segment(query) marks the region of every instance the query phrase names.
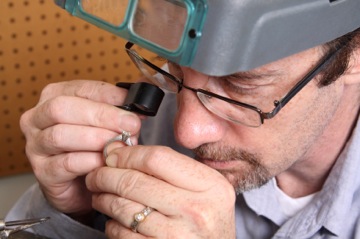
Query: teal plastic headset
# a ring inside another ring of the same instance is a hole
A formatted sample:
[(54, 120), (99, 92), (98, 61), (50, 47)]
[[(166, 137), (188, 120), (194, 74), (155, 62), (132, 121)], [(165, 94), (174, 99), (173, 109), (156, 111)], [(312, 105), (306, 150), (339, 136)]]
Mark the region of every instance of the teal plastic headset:
[(356, 29), (360, 26), (360, 0), (355, 0), (55, 0), (55, 3), (72, 14), (149, 50), (169, 60), (194, 69), (205, 74), (218, 76), (231, 74), (235, 72), (248, 70), (282, 58), (329, 41)]

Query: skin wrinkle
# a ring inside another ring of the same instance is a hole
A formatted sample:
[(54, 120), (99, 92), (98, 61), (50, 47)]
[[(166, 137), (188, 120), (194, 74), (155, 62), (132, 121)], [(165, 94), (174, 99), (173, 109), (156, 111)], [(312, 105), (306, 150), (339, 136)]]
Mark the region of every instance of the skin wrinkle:
[[(178, 141), (186, 147), (193, 148), (199, 160), (215, 160), (228, 161), (234, 159), (238, 162), (235, 168), (227, 171), (219, 170), (233, 185), (237, 192), (242, 192), (262, 185), (271, 178), (278, 174), (281, 178), (286, 177), (297, 184), (304, 182), (298, 189), (287, 191), (289, 195), (296, 197), (308, 194), (320, 189), (335, 160), (335, 156), (325, 157), (328, 152), (322, 152), (323, 146), (318, 151), (314, 150), (324, 140), (328, 140), (324, 132), (331, 130), (333, 117), (341, 104), (344, 90), (343, 81), (339, 80), (340, 83), (334, 83), (325, 87), (319, 87), (318, 83), (322, 76), (318, 75), (297, 95), (282, 110), (274, 119), (265, 121), (264, 125), (258, 128), (247, 128), (227, 122), (221, 122), (217, 120), (217, 116), (201, 113), (190, 93), (180, 92), (179, 97), (179, 109), (175, 123), (175, 134)], [(303, 77), (322, 57), (325, 53), (322, 47), (317, 47), (271, 64), (265, 67), (266, 71), (278, 72), (279, 68), (287, 70), (281, 79), (282, 84), (278, 83), (278, 91), (269, 95), (263, 94), (270, 100), (265, 103), (272, 104), (275, 99), (273, 95), (283, 97), (293, 85)], [(191, 87), (203, 88), (205, 77), (198, 73), (194, 72), (190, 69), (183, 68), (185, 85), (190, 78)], [(314, 183), (313, 187), (303, 188), (304, 184), (315, 178), (318, 183)], [(194, 114), (191, 121), (183, 117), (191, 112)], [(180, 132), (192, 132), (193, 136), (191, 142), (191, 136)], [(261, 75), (261, 67), (256, 73)], [(266, 141), (267, 137), (274, 140)], [(314, 161), (319, 156), (319, 162)], [(320, 164), (329, 165), (325, 167)], [(255, 170), (255, 173), (248, 173)]]
[(269, 82), (278, 81), (283, 74), (281, 70), (262, 69), (262, 71), (258, 71), (256, 70), (252, 71), (240, 72), (235, 73), (231, 75), (226, 76), (214, 77), (210, 76), (216, 80), (226, 80), (230, 79), (236, 81), (243, 82), (247, 84), (253, 85), (260, 84), (260, 85), (269, 84)]

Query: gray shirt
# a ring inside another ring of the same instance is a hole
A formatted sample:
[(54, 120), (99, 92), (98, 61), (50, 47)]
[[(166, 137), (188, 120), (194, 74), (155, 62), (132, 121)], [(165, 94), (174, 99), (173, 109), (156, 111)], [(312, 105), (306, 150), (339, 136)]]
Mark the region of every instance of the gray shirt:
[(270, 182), (258, 189), (247, 192), (237, 198), (236, 207), (237, 211), (236, 216), (236, 221), (238, 238), (294, 238), (298, 239), (305, 238), (336, 238), (345, 239), (360, 238), (360, 176), (359, 172), (360, 166), (360, 120), (358, 120), (357, 126), (343, 151), (337, 160), (321, 191), (317, 193), (310, 203), (293, 217), (281, 225), (278, 221), (281, 213), (279, 202), (275, 197), (274, 189), (274, 184)]
[[(360, 176), (358, 172), (360, 168), (360, 120), (346, 146), (339, 157), (322, 189), (307, 206), (282, 225), (278, 223), (281, 211), (275, 196), (273, 183), (269, 183), (258, 189), (247, 192), (237, 197), (236, 206), (236, 219), (237, 239), (287, 238), (338, 238), (343, 239), (360, 238)], [(85, 238), (89, 239), (96, 238), (107, 238), (101, 231), (85, 226), (75, 221), (51, 207), (46, 201), (38, 185), (33, 185), (19, 200), (7, 216), (6, 220), (51, 216), (50, 221), (32, 229), (37, 233), (56, 239)], [(172, 95), (168, 100), (164, 100), (157, 117), (148, 119), (141, 132), (142, 138), (140, 142), (148, 145), (157, 144), (168, 145), (185, 154), (192, 156), (191, 152), (176, 145), (172, 133), (172, 119), (175, 109)]]

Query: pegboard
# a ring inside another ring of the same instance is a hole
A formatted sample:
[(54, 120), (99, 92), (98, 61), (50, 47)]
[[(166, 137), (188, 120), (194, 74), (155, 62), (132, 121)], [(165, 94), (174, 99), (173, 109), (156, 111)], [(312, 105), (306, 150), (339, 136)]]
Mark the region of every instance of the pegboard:
[(32, 171), (24, 152), (25, 140), (19, 128), (19, 118), (24, 111), (33, 107), (37, 103), (41, 91), (45, 85), (53, 82), (77, 79), (87, 79), (100, 80), (112, 83), (123, 81), (132, 81), (139, 77), (140, 73), (133, 65), (124, 50), (124, 40), (72, 16), (55, 5), (52, 0), (0, 0), (0, 176), (15, 174)]

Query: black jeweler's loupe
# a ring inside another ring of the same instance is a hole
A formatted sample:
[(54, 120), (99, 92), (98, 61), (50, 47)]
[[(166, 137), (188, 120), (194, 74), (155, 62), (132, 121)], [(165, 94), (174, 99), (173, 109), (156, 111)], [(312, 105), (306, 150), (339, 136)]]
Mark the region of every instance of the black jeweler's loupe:
[(141, 114), (147, 116), (155, 116), (159, 108), (161, 103), (164, 96), (164, 92), (158, 87), (154, 85), (145, 82), (131, 83), (124, 82), (120, 82), (115, 85), (122, 88), (128, 89), (128, 93), (122, 106), (117, 106), (117, 107), (133, 112)]

